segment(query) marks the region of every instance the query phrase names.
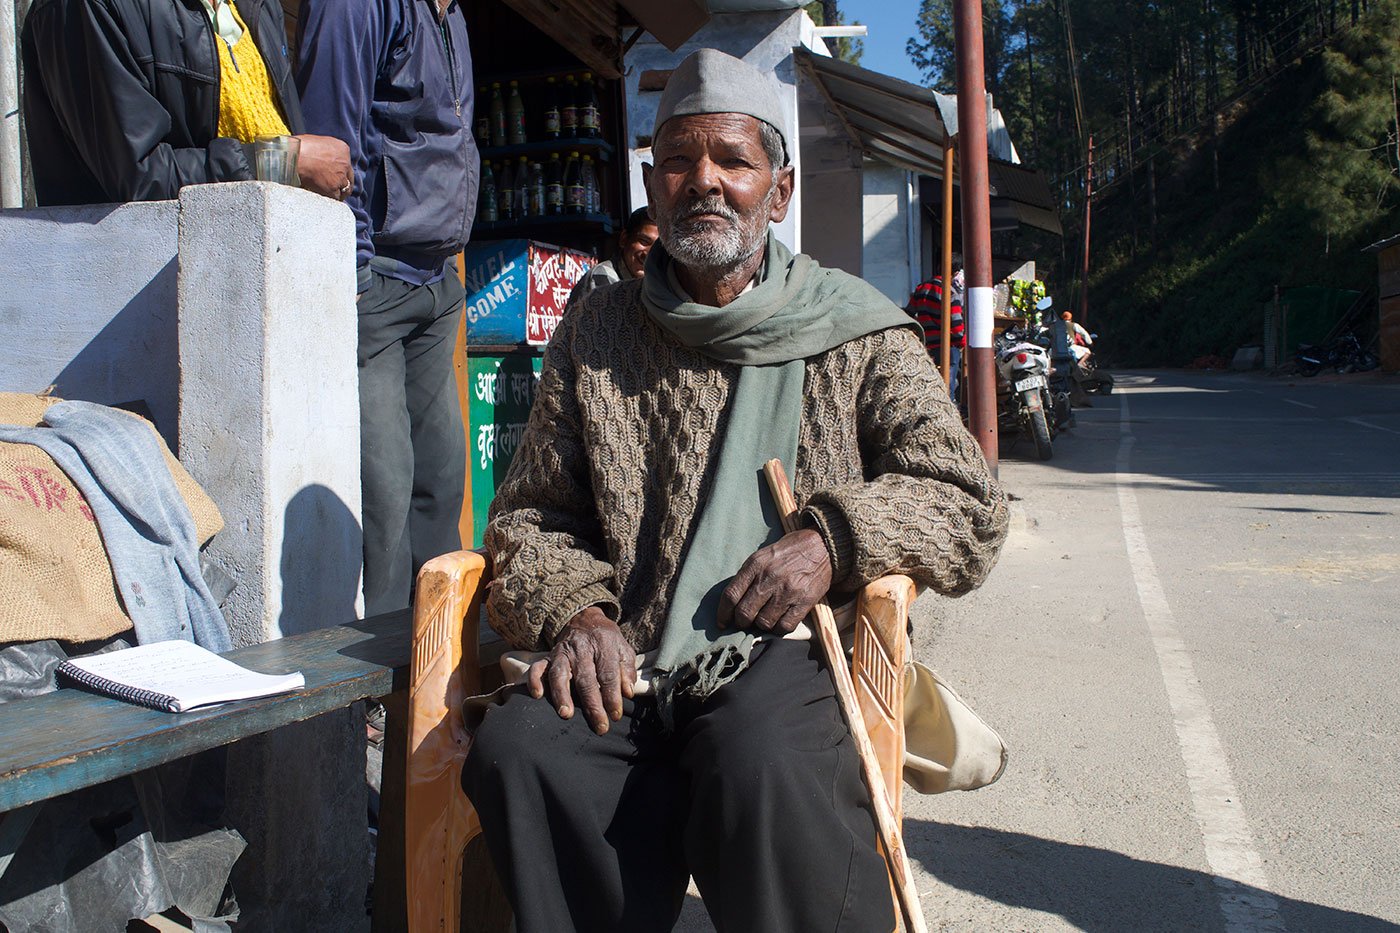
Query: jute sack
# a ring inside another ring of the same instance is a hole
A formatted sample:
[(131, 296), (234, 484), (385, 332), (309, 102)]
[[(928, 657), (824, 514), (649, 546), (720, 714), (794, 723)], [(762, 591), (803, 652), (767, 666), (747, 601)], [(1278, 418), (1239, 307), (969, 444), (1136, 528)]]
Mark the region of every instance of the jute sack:
[[(131, 628), (132, 620), (124, 612), (98, 528), (83, 496), (47, 453), (30, 444), (0, 442), (0, 644), (48, 639), (77, 643), (109, 638)], [(157, 434), (157, 439), (178, 490), (193, 515), (201, 544), (205, 543), (224, 526), (216, 505), (182, 467)], [(0, 424), (34, 427), (42, 423), (45, 410), (62, 399), (0, 392)]]

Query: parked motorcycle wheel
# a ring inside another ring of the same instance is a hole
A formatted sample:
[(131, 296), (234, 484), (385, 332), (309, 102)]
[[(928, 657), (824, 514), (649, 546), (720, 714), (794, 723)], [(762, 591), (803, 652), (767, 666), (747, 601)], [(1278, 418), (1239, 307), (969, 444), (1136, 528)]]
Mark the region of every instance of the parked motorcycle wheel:
[(1039, 460), (1046, 461), (1052, 458), (1053, 452), (1052, 442), (1049, 428), (1044, 410), (1033, 410), (1028, 413), (1033, 438)]

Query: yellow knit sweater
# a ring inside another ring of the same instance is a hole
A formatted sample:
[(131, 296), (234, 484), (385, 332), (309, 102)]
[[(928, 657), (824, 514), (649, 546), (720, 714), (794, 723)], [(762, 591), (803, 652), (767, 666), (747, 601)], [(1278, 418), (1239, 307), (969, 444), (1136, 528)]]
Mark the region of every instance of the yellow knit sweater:
[(223, 38), (216, 38), (221, 67), (218, 135), (251, 144), (259, 135), (286, 135), (289, 131), (281, 110), (265, 64), (253, 38), (231, 2), (229, 6), (242, 29), (241, 37), (232, 48)]

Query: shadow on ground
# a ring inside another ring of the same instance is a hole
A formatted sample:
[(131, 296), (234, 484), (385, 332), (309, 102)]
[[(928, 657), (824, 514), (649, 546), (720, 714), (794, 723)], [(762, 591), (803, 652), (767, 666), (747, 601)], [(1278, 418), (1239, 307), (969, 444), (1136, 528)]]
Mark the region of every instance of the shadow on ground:
[[(909, 851), (926, 871), (947, 885), (1011, 907), (1056, 915), (1085, 931), (1224, 930), (1216, 878), (1201, 871), (1137, 859), (1117, 852), (994, 829), (905, 820), (905, 836)], [(1286, 929), (1294, 931), (1395, 931), (1400, 925), (1376, 917), (1270, 894), (1278, 903)], [(1260, 894), (1256, 889), (1226, 882), (1236, 895)], [(938, 905), (926, 903), (930, 917), (939, 915)]]

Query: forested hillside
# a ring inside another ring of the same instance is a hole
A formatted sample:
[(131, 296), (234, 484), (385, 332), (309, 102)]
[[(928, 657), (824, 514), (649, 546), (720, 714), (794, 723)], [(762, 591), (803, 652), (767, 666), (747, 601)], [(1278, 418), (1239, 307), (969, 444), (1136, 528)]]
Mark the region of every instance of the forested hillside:
[[(1082, 243), (1087, 140), (1094, 138), (1093, 262), (1089, 285), (1091, 324), (1109, 338), (1118, 362), (1177, 363), (1260, 340), (1261, 305), (1277, 285), (1325, 284), (1366, 290), (1375, 280), (1375, 262), (1358, 250), (1381, 236), (1399, 233), (1396, 78), (1400, 71), (1400, 0), (1012, 0), (985, 3), (988, 81), (1026, 161), (1044, 170), (1063, 197), (1064, 251), (1047, 243), (1040, 259), (1051, 268), (1052, 285), (1065, 300), (1074, 292)], [(948, 0), (925, 0), (917, 37), (908, 50), (933, 86), (952, 88), (951, 25)]]

